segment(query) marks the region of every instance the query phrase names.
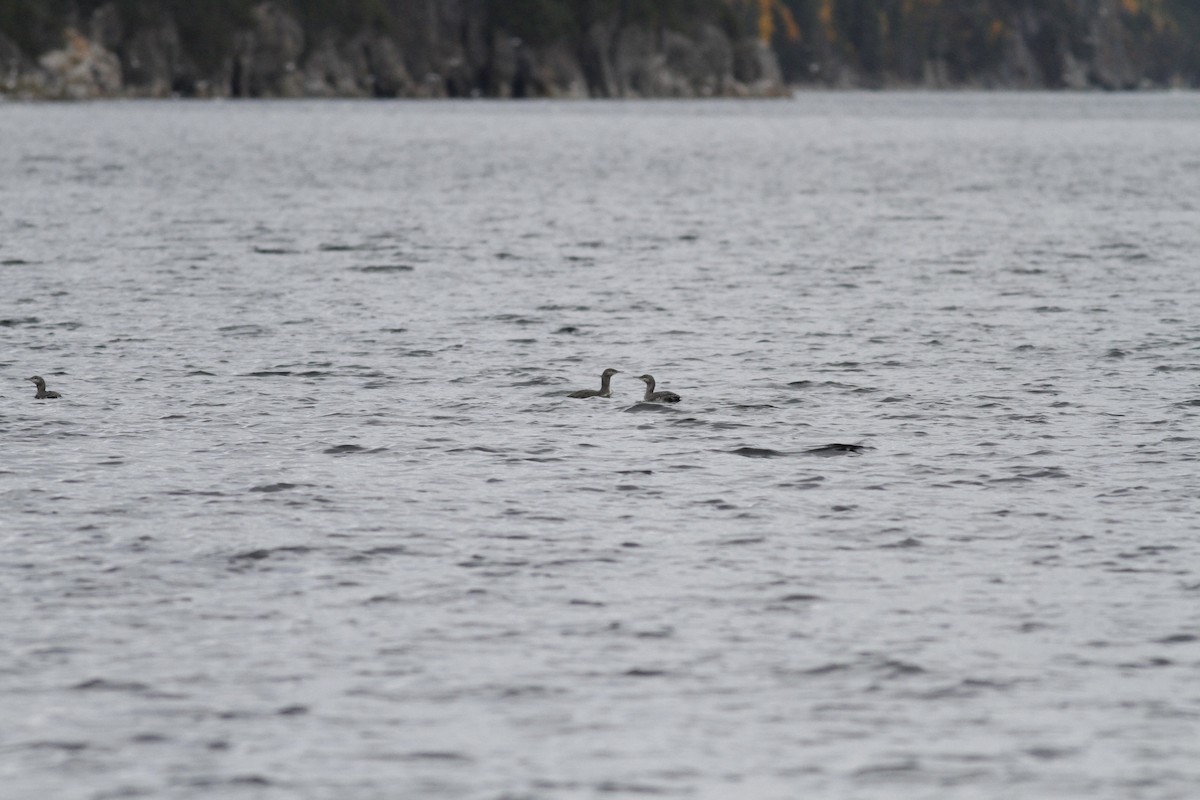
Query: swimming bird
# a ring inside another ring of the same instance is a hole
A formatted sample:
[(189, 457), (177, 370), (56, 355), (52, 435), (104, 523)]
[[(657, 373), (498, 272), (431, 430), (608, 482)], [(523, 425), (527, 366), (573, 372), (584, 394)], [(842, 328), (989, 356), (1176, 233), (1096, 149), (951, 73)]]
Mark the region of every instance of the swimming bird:
[(680, 402), (681, 398), (678, 394), (670, 391), (655, 391), (655, 378), (647, 373), (638, 377), (646, 384), (646, 391), (643, 400), (645, 402), (662, 402), (673, 403)]
[(57, 392), (47, 390), (45, 380), (41, 377), (36, 375), (27, 379), (35, 384), (37, 388), (37, 393), (34, 399), (57, 399), (62, 396)]
[(611, 397), (612, 394), (610, 386), (610, 382), (613, 375), (617, 374), (619, 371), (612, 368), (607, 368), (601, 374), (601, 386), (599, 390), (582, 389), (572, 392), (567, 396), (572, 398)]

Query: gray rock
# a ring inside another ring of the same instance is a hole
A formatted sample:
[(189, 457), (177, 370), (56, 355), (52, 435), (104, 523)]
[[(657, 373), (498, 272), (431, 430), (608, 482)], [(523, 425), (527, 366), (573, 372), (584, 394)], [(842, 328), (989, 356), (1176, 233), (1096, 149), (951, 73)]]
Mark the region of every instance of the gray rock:
[(494, 97), (508, 98), (513, 96), (518, 67), (518, 49), (521, 45), (521, 40), (502, 31), (497, 31), (493, 37), (491, 53), (486, 70), (485, 92)]
[(734, 53), (732, 44), (724, 33), (714, 26), (706, 24), (699, 28), (696, 44), (699, 70), (694, 79), (698, 94), (702, 96), (727, 95), (732, 93)]
[(254, 28), (236, 37), (230, 81), (232, 95), (246, 97), (298, 97), (303, 95), (304, 77), (299, 68), (299, 60), (305, 48), (305, 37), (302, 25), (276, 2), (265, 2), (253, 8)]
[(621, 88), (614, 63), (615, 57), (615, 46), (613, 33), (607, 25), (597, 22), (590, 27), (584, 36), (581, 46), (580, 67), (592, 96), (609, 98), (621, 96)]
[(616, 38), (614, 63), (619, 96), (626, 97), (656, 96), (666, 90), (662, 80), (665, 70), (665, 59), (659, 52), (649, 32), (640, 27), (628, 27), (619, 31)]
[(68, 29), (65, 35), (66, 45), (63, 49), (53, 50), (42, 55), (38, 61), (45, 73), (43, 91), (47, 96), (68, 99), (84, 99), (119, 95), (122, 89), (122, 76), (121, 65), (117, 56), (99, 44), (88, 39), (74, 29)]
[(371, 94), (378, 97), (412, 96), (417, 88), (406, 67), (404, 57), (397, 43), (391, 39), (377, 34), (365, 34), (354, 40), (353, 45), (365, 55), (371, 86)]
[(538, 54), (533, 71), (538, 93), (544, 96), (558, 98), (583, 99), (589, 96), (588, 84), (577, 57), (564, 43), (558, 43), (542, 49)]
[(304, 63), (304, 95), (311, 97), (364, 97), (370, 94), (369, 74), (370, 70), (365, 53), (362, 49), (351, 46), (339, 46), (332, 35), (324, 35), (316, 47), (311, 50)]
[(1137, 47), (1128, 28), (1121, 23), (1120, 9), (1116, 0), (1103, 0), (1100, 12), (1092, 17), (1087, 41), (1094, 53), (1090, 61), (1090, 68), (1087, 72), (1087, 81), (1108, 89), (1130, 89), (1137, 88), (1148, 67), (1143, 58), (1135, 58), (1134, 53), (1145, 49)]

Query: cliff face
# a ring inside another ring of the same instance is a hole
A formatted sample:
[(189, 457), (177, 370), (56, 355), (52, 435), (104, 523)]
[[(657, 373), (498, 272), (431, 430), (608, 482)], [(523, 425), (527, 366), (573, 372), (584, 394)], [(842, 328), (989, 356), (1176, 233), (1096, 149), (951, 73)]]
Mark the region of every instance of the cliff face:
[(786, 84), (855, 87), (1129, 88), (1200, 83), (1200, 14), (1188, 0), (809, 0), (341, 0), (65, 0), (0, 0), (0, 93), (31, 97), (82, 98), (110, 96), (309, 97), (659, 97), (768, 96), (784, 93)]
[(389, 0), (387, 17), (366, 18), (361, 25), (328, 24), (315, 26), (289, 3), (269, 0), (255, 4), (222, 39), (197, 41), (169, 10), (132, 19), (119, 2), (103, 2), (88, 13), (75, 12), (63, 20), (66, 32), (55, 47), (32, 55), (16, 44), (17, 37), (0, 29), (0, 91), (31, 97), (85, 98), (102, 96), (363, 97), (651, 97), (760, 96), (781, 94), (784, 90), (775, 54), (755, 37), (732, 36), (712, 20), (701, 18), (676, 28), (623, 20), (617, 12), (558, 39), (531, 43), (496, 24), (485, 0)]
[(1200, 84), (1200, 4), (1193, 0), (873, 0), (781, 0), (795, 19), (800, 36), (789, 38), (777, 33), (772, 40), (789, 82), (832, 86), (1123, 89)]

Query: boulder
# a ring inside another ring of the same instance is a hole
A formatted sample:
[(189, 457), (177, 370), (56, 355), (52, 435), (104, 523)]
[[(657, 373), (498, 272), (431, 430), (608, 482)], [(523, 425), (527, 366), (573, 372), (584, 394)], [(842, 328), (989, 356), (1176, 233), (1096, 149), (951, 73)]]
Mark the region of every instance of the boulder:
[(670, 94), (666, 76), (666, 59), (659, 50), (650, 32), (641, 27), (631, 26), (619, 31), (616, 38), (614, 63), (617, 79), (619, 96), (626, 97), (660, 96)]
[(589, 95), (588, 84), (578, 58), (565, 43), (557, 43), (544, 49), (540, 55), (537, 73), (542, 84), (545, 88), (544, 94), (551, 97), (577, 99), (586, 99)]
[(369, 86), (364, 86), (363, 76), (369, 75), (365, 54), (350, 47), (339, 47), (334, 36), (322, 36), (318, 45), (309, 52), (304, 62), (303, 75), (303, 94), (310, 97), (363, 97), (369, 94)]
[(696, 38), (697, 56), (697, 71), (693, 77), (693, 82), (700, 96), (726, 95), (732, 93), (734, 54), (733, 45), (723, 31), (712, 25), (706, 24), (699, 27)]
[(353, 40), (352, 45), (364, 54), (369, 75), (371, 90), (371, 94), (377, 97), (389, 97), (412, 96), (417, 89), (406, 67), (403, 54), (395, 41), (387, 37), (376, 34), (363, 34)]
[(90, 40), (74, 29), (68, 29), (65, 34), (66, 43), (64, 48), (48, 52), (41, 56), (39, 63), (45, 73), (44, 91), (48, 96), (66, 99), (85, 99), (119, 95), (122, 89), (122, 72), (120, 62), (116, 55), (97, 43)]

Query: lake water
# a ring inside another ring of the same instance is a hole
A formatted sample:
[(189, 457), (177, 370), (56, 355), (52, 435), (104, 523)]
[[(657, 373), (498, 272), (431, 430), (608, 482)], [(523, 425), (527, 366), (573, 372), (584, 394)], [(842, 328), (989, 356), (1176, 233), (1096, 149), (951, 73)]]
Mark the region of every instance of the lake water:
[[(1200, 783), (1200, 95), (809, 94), (778, 102), (365, 102), (0, 104), (0, 784), (5, 800), (133, 798), (679, 798), (773, 800), (797, 798), (1197, 798)], [(675, 406), (639, 404), (645, 371), (684, 398)], [(610, 399), (567, 399), (617, 368)], [(35, 372), (63, 399), (34, 400)], [(806, 452), (833, 442), (863, 445), (861, 452)]]

